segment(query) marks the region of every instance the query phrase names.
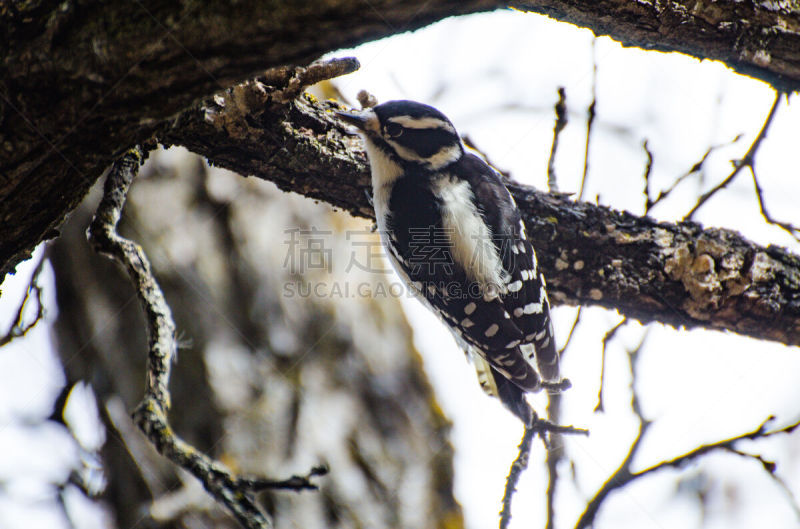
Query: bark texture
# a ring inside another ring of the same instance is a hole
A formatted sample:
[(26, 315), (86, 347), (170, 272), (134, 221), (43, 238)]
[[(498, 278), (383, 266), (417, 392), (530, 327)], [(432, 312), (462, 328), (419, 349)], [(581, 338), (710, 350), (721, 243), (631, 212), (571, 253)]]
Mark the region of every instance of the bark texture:
[[(508, 184), (524, 215), (555, 303), (602, 305), (644, 322), (659, 321), (670, 325), (734, 331), (752, 337), (774, 340), (793, 345), (800, 344), (800, 259), (780, 248), (759, 246), (726, 229), (704, 228), (695, 222), (664, 223), (588, 203), (578, 203), (563, 195), (542, 193), (524, 185)], [(276, 102), (276, 90), (257, 81), (241, 85), (210, 102), (180, 116), (158, 134), (164, 141), (185, 146), (207, 157), (210, 162), (238, 172), (271, 180), (283, 189), (326, 201), (357, 216), (372, 218), (373, 212), (367, 197), (370, 189), (367, 163), (358, 138), (348, 135), (332, 114), (336, 103), (320, 103), (307, 94), (286, 107)]]
[[(155, 1), (113, 3), (90, 1), (43, 2), (5, 3), (0, 7), (0, 200), (0, 277), (13, 270), (41, 240), (56, 237), (58, 226), (119, 152), (148, 137), (165, 121), (195, 101), (271, 67), (287, 64), (306, 64), (326, 52), (424, 26), (444, 17), (505, 7), (506, 3), (489, 0), (385, 1), (373, 0), (369, 4), (356, 0), (309, 3), (286, 2), (174, 3)], [(512, 6), (584, 26), (628, 45), (652, 49), (681, 51), (697, 57), (721, 60), (738, 71), (761, 78), (783, 91), (800, 88), (800, 14), (792, 2), (753, 2), (698, 0), (639, 2), (627, 0), (542, 1), (516, 2)]]

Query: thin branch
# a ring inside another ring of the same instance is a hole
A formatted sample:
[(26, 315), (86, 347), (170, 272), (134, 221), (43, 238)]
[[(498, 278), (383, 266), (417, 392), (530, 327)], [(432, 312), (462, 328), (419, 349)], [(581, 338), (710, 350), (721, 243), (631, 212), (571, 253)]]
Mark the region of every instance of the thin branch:
[(676, 178), (668, 188), (660, 191), (657, 197), (651, 201), (648, 210), (652, 210), (655, 206), (667, 198), (674, 191), (677, 186), (690, 176), (697, 173), (702, 170), (703, 166), (711, 154), (718, 149), (735, 144), (742, 138), (742, 134), (739, 134), (730, 141), (725, 143), (713, 145), (709, 147), (698, 161), (688, 170)]
[[(576, 529), (583, 529), (592, 525), (601, 505), (613, 491), (621, 489), (633, 481), (647, 475), (666, 468), (679, 468), (701, 456), (716, 450), (725, 450), (757, 459), (768, 473), (773, 474), (775, 465), (758, 456), (744, 453), (735, 448), (735, 443), (742, 440), (754, 440), (784, 433), (790, 433), (800, 425), (800, 420), (777, 430), (767, 431), (767, 425), (775, 418), (770, 416), (755, 429), (735, 437), (700, 446), (675, 458), (661, 462), (637, 472), (632, 471), (632, 462), (641, 445), (648, 428), (653, 423), (644, 418), (635, 387), (635, 365), (646, 336), (634, 350), (629, 352), (632, 374), (632, 408), (639, 421), (639, 429), (627, 455), (614, 474), (610, 477), (587, 505), (583, 513), (576, 524)], [(798, 513), (797, 504), (792, 494), (788, 494), (793, 509)]]
[(715, 450), (722, 449), (728, 451), (740, 452), (734, 446), (736, 442), (744, 440), (752, 440), (770, 437), (779, 434), (788, 434), (795, 430), (800, 424), (800, 420), (779, 429), (770, 431), (767, 430), (767, 425), (775, 419), (771, 415), (761, 423), (758, 428), (731, 438), (700, 446), (693, 450), (669, 460), (661, 462), (657, 464), (630, 475), (630, 479), (626, 483), (645, 476), (652, 473), (669, 467), (676, 468), (681, 468), (687, 463), (699, 457)]
[(462, 138), (464, 145), (476, 153), (485, 160), (484, 161), (497, 171), (505, 181), (511, 181), (511, 173), (506, 169), (502, 169), (492, 161), (487, 153), (478, 147), (469, 135), (463, 135)]
[(555, 424), (549, 420), (538, 418), (534, 412), (532, 426), (526, 427), (518, 449), (518, 455), (512, 464), (509, 470), (502, 500), (502, 508), (500, 512), (500, 529), (506, 529), (511, 519), (511, 504), (519, 478), (528, 465), (529, 457), (534, 436), (538, 434), (544, 442), (546, 433), (559, 434), (589, 435), (589, 430), (572, 426), (566, 426)]
[(134, 420), (158, 451), (177, 465), (187, 470), (202, 482), (207, 491), (219, 502), (225, 505), (233, 516), (247, 529), (263, 529), (272, 527), (270, 520), (254, 501), (253, 493), (264, 488), (286, 488), (294, 484), (296, 490), (311, 488), (308, 479), (322, 473), (316, 468), (306, 477), (280, 481), (236, 477), (227, 467), (199, 451), (172, 432), (167, 416), (170, 406), (170, 397), (168, 386), (171, 365), (175, 360), (177, 348), (175, 326), (170, 309), (152, 271), (148, 260), (141, 246), (117, 234), (117, 227), (130, 185), (140, 166), (145, 160), (152, 143), (144, 148), (138, 147), (129, 150), (112, 165), (106, 180), (103, 197), (87, 233), (90, 242), (97, 252), (109, 257), (123, 266), (135, 288), (147, 320), (149, 349), (147, 363), (147, 373), (144, 398), (133, 413)]
[[(558, 465), (563, 458), (564, 453), (563, 440), (558, 434), (552, 436), (551, 441), (551, 448), (547, 451), (546, 460), (546, 464), (548, 479), (548, 483), (546, 493), (546, 522), (545, 529), (553, 529), (555, 526), (556, 515), (555, 504), (555, 499), (558, 481)], [(550, 399), (547, 411), (550, 413), (560, 414), (561, 395), (553, 395)]]
[(580, 435), (589, 436), (589, 430), (573, 426), (559, 425), (547, 419), (537, 418), (531, 427), (535, 431), (541, 434), (550, 433)]
[(320, 488), (310, 480), (314, 477), (326, 475), (329, 471), (328, 467), (324, 465), (320, 465), (312, 468), (306, 475), (302, 476), (295, 475), (285, 480), (276, 480), (265, 478), (256, 477), (250, 478), (240, 478), (238, 481), (240, 485), (245, 487), (249, 490), (256, 491), (260, 491), (269, 489), (274, 490), (293, 490), (298, 492), (304, 490), (317, 490)]
[[(15, 316), (7, 331), (4, 336), (0, 337), (0, 347), (5, 346), (17, 338), (23, 337), (43, 319), (45, 313), (42, 301), (42, 288), (39, 282), (40, 276), (44, 268), (45, 258), (43, 254), (33, 272), (24, 296), (20, 303)], [(31, 300), (34, 300), (36, 304), (36, 311), (32, 320), (25, 322), (25, 314)]]
[(606, 349), (608, 344), (615, 336), (622, 326), (628, 323), (627, 317), (623, 317), (622, 320), (606, 333), (602, 341), (601, 364), (600, 384), (598, 392), (597, 404), (594, 409), (594, 412), (600, 412), (604, 411), (603, 394), (606, 361), (605, 363), (606, 355)]
[(651, 198), (650, 185), (651, 184), (650, 180), (653, 162), (653, 155), (651, 150), (649, 149), (647, 139), (643, 143), (643, 148), (647, 158), (643, 177), (645, 182), (644, 195), (645, 193), (645, 206), (644, 213), (646, 216), (654, 203)]
[[(587, 505), (576, 525), (576, 529), (581, 529), (591, 526), (599, 508), (611, 492), (623, 486), (629, 481), (632, 474), (631, 468), (632, 462), (642, 444), (645, 435), (652, 423), (643, 416), (635, 382), (636, 376), (636, 368), (640, 353), (647, 337), (647, 331), (636, 348), (629, 351), (629, 362), (631, 374), (631, 407), (639, 422), (638, 431), (624, 460), (615, 472), (606, 482)], [(624, 322), (623, 322), (609, 332), (615, 332)]]
[[(583, 306), (579, 306), (574, 320), (564, 344), (559, 351), (559, 357), (562, 358), (567, 351), (570, 345), (575, 331), (579, 323), (581, 318), (582, 310)], [(550, 415), (547, 416), (551, 417)]]
[(792, 224), (776, 220), (767, 210), (763, 195), (763, 191), (759, 183), (755, 167), (750, 167), (756, 194), (758, 201), (761, 214), (768, 223), (778, 226), (787, 232), (798, 241), (800, 241), (800, 227), (796, 226)]
[[(555, 498), (558, 480), (558, 465), (564, 456), (564, 440), (561, 434), (554, 432), (550, 436), (548, 449), (546, 453), (546, 464), (548, 483), (546, 493), (546, 529), (552, 529), (555, 525)], [(561, 415), (562, 393), (549, 395), (547, 410), (548, 417), (553, 420), (558, 421)]]
[(775, 99), (767, 117), (764, 122), (760, 131), (753, 142), (750, 147), (742, 158), (734, 162), (734, 169), (724, 180), (700, 196), (693, 208), (686, 214), (683, 220), (690, 220), (699, 209), (712, 197), (719, 191), (729, 185), (736, 177), (744, 167), (748, 167), (753, 168), (757, 152), (762, 142), (766, 137), (771, 124), (779, 106), (783, 93), (776, 91)]
[(728, 452), (757, 461), (768, 475), (783, 492), (799, 523), (800, 521), (800, 505), (791, 489), (783, 479), (776, 473), (777, 465), (775, 462), (764, 459), (761, 455), (747, 453), (731, 447), (724, 447)]
[(548, 189), (552, 192), (558, 192), (559, 190), (555, 169), (555, 158), (558, 146), (558, 142), (560, 134), (567, 124), (568, 120), (567, 116), (565, 88), (559, 86), (558, 91), (558, 100), (555, 106), (556, 119), (554, 129), (553, 141), (548, 162)]
[(511, 504), (516, 488), (519, 479), (523, 471), (527, 468), (533, 439), (536, 434), (536, 429), (526, 427), (521, 441), (518, 448), (518, 455), (512, 464), (507, 477), (501, 508), (499, 529), (507, 529), (511, 519)]
[[(559, 432), (551, 432), (548, 449), (546, 455), (546, 465), (548, 477), (548, 484), (546, 494), (546, 529), (552, 529), (555, 524), (555, 497), (558, 479), (558, 465), (564, 456), (564, 440)], [(563, 393), (553, 393), (548, 396), (547, 416), (550, 420), (559, 422), (561, 414), (561, 408)], [(559, 352), (559, 356), (563, 358), (571, 343), (575, 331), (580, 321), (582, 308), (579, 307), (567, 338)]]
[(580, 188), (577, 200), (583, 200), (589, 165), (589, 156), (591, 135), (596, 114), (596, 106), (597, 100), (596, 95), (597, 73), (596, 46), (597, 37), (593, 35), (591, 48), (592, 56), (592, 76), (591, 91), (592, 99), (587, 111), (586, 134), (586, 139), (584, 153), (584, 164)]

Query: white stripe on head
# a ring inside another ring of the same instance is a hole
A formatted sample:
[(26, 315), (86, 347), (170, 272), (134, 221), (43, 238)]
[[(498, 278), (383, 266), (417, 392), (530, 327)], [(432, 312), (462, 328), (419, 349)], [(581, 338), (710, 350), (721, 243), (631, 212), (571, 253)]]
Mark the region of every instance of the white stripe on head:
[(435, 117), (427, 117), (417, 118), (410, 116), (396, 116), (388, 118), (387, 121), (398, 124), (406, 128), (413, 129), (443, 129), (455, 134), (456, 132), (453, 126), (448, 121)]

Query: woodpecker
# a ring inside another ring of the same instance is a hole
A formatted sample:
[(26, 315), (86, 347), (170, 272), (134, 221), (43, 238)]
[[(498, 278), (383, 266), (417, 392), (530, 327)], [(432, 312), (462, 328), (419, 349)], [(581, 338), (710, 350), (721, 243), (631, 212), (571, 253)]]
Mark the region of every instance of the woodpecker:
[(466, 150), (452, 122), (436, 108), (417, 102), (398, 99), (359, 111), (335, 112), (341, 120), (356, 127), (364, 142), (371, 169), (373, 203), (379, 232), (388, 258), (405, 284), (448, 326), (475, 366), (483, 390), (497, 398), (526, 425), (532, 423), (533, 413), (523, 395), (545, 388), (565, 389), (569, 382), (560, 380), (558, 351), (555, 343), (545, 280), (538, 268), (535, 251), (527, 237), (522, 215), (498, 172), (477, 155)]

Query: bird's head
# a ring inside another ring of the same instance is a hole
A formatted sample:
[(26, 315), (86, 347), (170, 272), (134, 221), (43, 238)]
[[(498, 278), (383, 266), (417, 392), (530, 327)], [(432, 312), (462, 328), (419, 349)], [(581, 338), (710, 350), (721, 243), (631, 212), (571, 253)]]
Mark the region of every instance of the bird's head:
[(431, 170), (437, 170), (459, 159), (463, 154), (463, 147), (460, 137), (449, 119), (437, 109), (421, 103), (404, 100), (398, 100), (384, 103), (361, 111), (335, 112), (343, 121), (356, 127), (367, 142), (368, 152), (375, 150), (403, 165), (419, 165)]

